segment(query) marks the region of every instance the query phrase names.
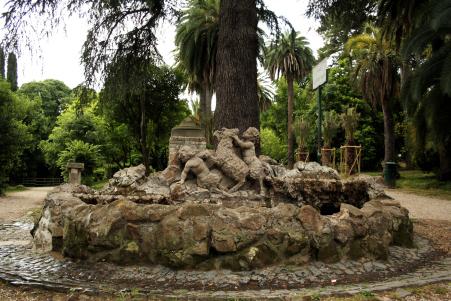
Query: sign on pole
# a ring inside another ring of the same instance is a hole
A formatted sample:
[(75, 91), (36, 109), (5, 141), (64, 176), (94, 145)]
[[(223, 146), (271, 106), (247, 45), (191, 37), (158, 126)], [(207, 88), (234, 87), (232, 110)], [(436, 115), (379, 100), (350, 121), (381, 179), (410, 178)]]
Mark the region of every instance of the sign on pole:
[(312, 74), (312, 82), (313, 90), (317, 89), (317, 107), (318, 111), (317, 132), (317, 147), (318, 161), (321, 156), (322, 140), (322, 114), (321, 91), (321, 86), (327, 82), (327, 64), (328, 58), (326, 57), (315, 66), (313, 67)]
[(315, 66), (313, 68), (313, 76), (312, 74), (313, 80), (313, 90), (314, 90), (323, 84), (326, 83), (327, 79), (327, 64), (328, 58), (326, 57)]

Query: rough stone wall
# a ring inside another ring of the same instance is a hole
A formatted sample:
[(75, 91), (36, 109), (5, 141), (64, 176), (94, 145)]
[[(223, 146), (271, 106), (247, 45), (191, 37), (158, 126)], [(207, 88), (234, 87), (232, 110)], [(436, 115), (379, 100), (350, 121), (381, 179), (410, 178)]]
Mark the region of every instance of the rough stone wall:
[(356, 259), (362, 257), (387, 258), (389, 244), (412, 246), (412, 226), (407, 210), (394, 201), (369, 201), (360, 209), (348, 204), (342, 204), (338, 213), (327, 216), (320, 215), (318, 210), (308, 205), (298, 207), (292, 204), (282, 203), (273, 208), (244, 206), (233, 208), (212, 204), (195, 204), (186, 202), (179, 205), (139, 204), (126, 200), (119, 200), (103, 205), (90, 205), (73, 196), (73, 186), (49, 194), (45, 202), (44, 213), (34, 232), (34, 241), (36, 248), (44, 250), (57, 249), (61, 246), (61, 251), (67, 256), (95, 261), (103, 260), (120, 263), (139, 263), (161, 264), (178, 268), (216, 269), (225, 268), (236, 270), (254, 269), (277, 263), (301, 264), (311, 260), (334, 262), (344, 258)]

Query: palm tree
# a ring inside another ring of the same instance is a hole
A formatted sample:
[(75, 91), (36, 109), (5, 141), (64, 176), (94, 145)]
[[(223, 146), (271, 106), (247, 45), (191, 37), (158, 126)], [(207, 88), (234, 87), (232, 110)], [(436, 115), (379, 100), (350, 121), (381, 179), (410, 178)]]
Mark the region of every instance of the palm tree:
[(294, 31), (283, 34), (279, 39), (272, 42), (266, 51), (265, 64), (273, 80), (280, 78), (282, 75), (287, 80), (288, 88), (288, 167), (293, 168), (294, 139), (293, 132), (293, 111), (294, 107), (293, 103), (294, 95), (294, 91), (293, 84), (295, 80), (298, 81), (302, 80), (310, 71), (313, 65), (314, 59), (312, 52), (306, 39)]
[(415, 20), (418, 12), (428, 0), (380, 0), (378, 4), (377, 13), (377, 23), (380, 27), (385, 38), (395, 41), (395, 47), (400, 48), (402, 40), (411, 32), (415, 24)]
[(200, 96), (200, 113), (201, 125), (206, 130), (207, 140), (211, 129), (211, 102), (213, 94), (214, 81), (216, 66), (216, 61), (217, 45), (219, 26), (219, 12), (220, 0), (192, 0), (189, 7), (182, 12), (182, 16), (179, 25), (177, 26), (175, 42), (177, 46), (177, 55), (178, 67), (186, 72), (189, 79), (188, 88), (192, 91), (196, 91)]
[(350, 38), (345, 46), (345, 50), (355, 64), (354, 69), (354, 75), (365, 98), (371, 102), (375, 107), (379, 103), (382, 108), (384, 119), (384, 143), (385, 149), (384, 162), (393, 162), (395, 159), (395, 145), (394, 122), (391, 104), (394, 99), (399, 93), (398, 58), (392, 42), (384, 38), (380, 30), (370, 24), (367, 24), (363, 33)]
[(422, 152), (428, 139), (438, 152), (440, 164), (438, 175), (441, 180), (451, 180), (451, 127), (449, 123), (449, 117), (451, 113), (451, 46), (449, 20), (451, 20), (451, 1), (434, 0), (427, 3), (419, 17), (418, 21), (411, 34), (405, 42), (402, 51), (404, 59), (414, 57), (418, 64), (407, 79), (403, 89), (402, 97), (407, 106), (409, 116), (413, 119), (417, 136), (415, 142)]

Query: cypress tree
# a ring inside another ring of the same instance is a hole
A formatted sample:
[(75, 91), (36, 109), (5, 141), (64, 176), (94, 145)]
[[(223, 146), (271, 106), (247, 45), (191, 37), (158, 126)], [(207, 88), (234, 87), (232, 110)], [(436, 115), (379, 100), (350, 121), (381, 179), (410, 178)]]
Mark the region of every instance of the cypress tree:
[(11, 90), (13, 91), (17, 91), (18, 87), (17, 72), (17, 59), (15, 54), (11, 52), (8, 56), (7, 69), (7, 80), (11, 85)]
[(5, 79), (5, 56), (3, 48), (0, 48), (0, 73), (1, 79)]

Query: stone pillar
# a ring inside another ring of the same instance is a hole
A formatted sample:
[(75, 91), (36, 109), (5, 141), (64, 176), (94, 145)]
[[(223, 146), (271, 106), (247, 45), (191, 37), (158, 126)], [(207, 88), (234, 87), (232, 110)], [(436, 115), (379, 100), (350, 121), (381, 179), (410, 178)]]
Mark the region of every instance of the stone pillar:
[(191, 117), (187, 117), (178, 126), (173, 128), (171, 132), (171, 136), (169, 142), (169, 155), (168, 166), (174, 165), (178, 165), (178, 163), (176, 155), (181, 146), (187, 145), (195, 150), (200, 151), (206, 150), (206, 141), (204, 131), (195, 123)]
[(69, 172), (69, 176), (68, 183), (71, 184), (76, 185), (80, 185), (81, 183), (81, 173), (84, 168), (84, 164), (82, 163), (69, 162), (67, 165), (67, 168)]

